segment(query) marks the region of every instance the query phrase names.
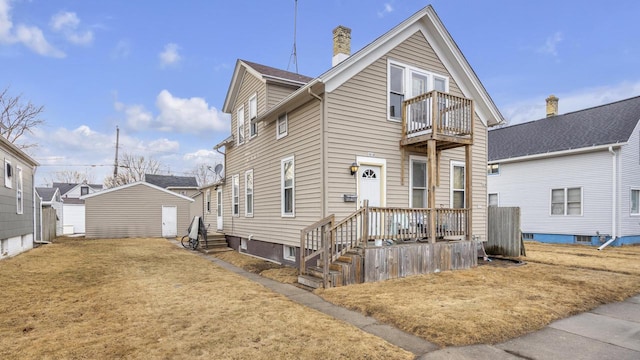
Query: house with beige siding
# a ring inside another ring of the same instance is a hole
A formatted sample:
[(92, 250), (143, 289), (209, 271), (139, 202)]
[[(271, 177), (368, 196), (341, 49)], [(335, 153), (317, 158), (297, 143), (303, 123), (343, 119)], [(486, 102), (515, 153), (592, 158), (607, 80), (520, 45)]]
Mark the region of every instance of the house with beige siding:
[(521, 207), (521, 230), (525, 239), (543, 242), (592, 245), (597, 246), (639, 244), (640, 238), (640, 96), (564, 114), (558, 114), (559, 99), (551, 95), (547, 100), (547, 117), (532, 121), (489, 131), (488, 198), (489, 206)]
[(33, 248), (35, 239), (36, 227), (36, 198), (34, 184), (34, 180), (37, 162), (5, 138), (0, 135), (0, 164), (2, 164), (2, 174), (0, 178), (0, 259), (10, 257)]
[(85, 204), (86, 224), (85, 237), (90, 238), (169, 237), (175, 237), (179, 234), (186, 234), (191, 218), (190, 206), (195, 201), (190, 197), (144, 182), (137, 182), (86, 195), (81, 197)]
[(317, 77), (308, 77), (244, 60), (237, 61), (223, 110), (231, 115), (231, 136), (214, 147), (225, 154), (225, 180), (203, 190), (211, 201), (204, 221), (216, 224), (234, 249), (271, 260), (300, 267), (302, 282), (312, 286), (332, 286), (472, 266), (476, 264), (476, 244), (486, 239), (486, 150), (487, 128), (502, 121), (502, 116), (431, 6), (427, 6), (352, 55), (350, 49), (351, 30), (343, 26), (335, 28), (333, 67)]

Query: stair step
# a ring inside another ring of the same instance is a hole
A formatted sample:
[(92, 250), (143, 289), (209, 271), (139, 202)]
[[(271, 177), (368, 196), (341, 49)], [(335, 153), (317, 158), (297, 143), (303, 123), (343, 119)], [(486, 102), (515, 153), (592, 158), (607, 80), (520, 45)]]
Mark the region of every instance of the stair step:
[(298, 283), (315, 289), (324, 287), (322, 279), (314, 276), (308, 275), (299, 275), (298, 278)]
[(223, 252), (234, 251), (233, 249), (228, 247), (223, 247), (225, 248), (214, 248), (204, 249), (200, 249), (200, 251), (206, 254), (219, 253)]

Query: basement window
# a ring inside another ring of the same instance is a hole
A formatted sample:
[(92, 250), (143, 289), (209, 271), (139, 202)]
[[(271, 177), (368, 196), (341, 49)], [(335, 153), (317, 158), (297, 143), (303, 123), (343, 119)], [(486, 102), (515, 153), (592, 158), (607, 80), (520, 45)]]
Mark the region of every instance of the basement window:
[(534, 234), (532, 233), (522, 233), (522, 239), (525, 240), (533, 240), (534, 238)]
[(246, 251), (247, 249), (247, 239), (244, 239), (244, 238), (240, 240), (240, 250), (242, 250)]
[(585, 243), (589, 244), (592, 242), (592, 238), (591, 236), (577, 235), (575, 237), (575, 242), (578, 243)]
[(283, 258), (286, 260), (295, 262), (296, 260), (296, 248), (291, 246), (284, 245), (283, 248)]

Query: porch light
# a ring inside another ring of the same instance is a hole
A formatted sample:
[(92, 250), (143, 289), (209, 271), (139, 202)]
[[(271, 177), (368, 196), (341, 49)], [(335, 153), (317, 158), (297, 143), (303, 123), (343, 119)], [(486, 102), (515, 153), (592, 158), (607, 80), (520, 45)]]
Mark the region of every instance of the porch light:
[(356, 174), (358, 172), (359, 166), (356, 162), (353, 162), (350, 167), (350, 171), (352, 176)]

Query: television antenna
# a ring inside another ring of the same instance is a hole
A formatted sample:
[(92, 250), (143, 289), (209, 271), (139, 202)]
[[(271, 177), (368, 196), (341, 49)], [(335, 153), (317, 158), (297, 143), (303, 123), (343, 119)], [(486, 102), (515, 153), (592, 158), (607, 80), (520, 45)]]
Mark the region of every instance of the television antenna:
[(289, 63), (287, 67), (288, 72), (292, 62), (295, 66), (295, 72), (297, 75), (298, 71), (297, 53), (296, 46), (296, 41), (297, 19), (297, 0), (295, 0), (294, 11), (294, 22), (293, 43), (293, 47), (292, 52), (290, 56)]

